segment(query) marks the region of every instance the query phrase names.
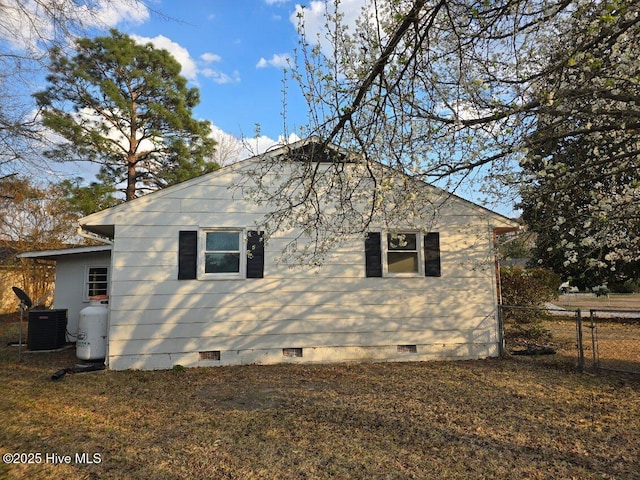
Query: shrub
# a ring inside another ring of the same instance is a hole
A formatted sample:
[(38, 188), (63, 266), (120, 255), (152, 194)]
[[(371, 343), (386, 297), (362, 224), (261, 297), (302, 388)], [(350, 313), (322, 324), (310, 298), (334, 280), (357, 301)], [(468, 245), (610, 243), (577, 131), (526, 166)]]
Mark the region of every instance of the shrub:
[[(508, 267), (501, 270), (502, 301), (504, 305), (522, 307), (543, 307), (544, 303), (557, 298), (559, 288), (561, 281), (557, 274), (549, 270), (540, 268), (526, 269), (519, 267)], [(529, 340), (547, 341), (550, 337), (550, 332), (542, 326), (541, 322), (546, 316), (546, 312), (542, 310), (520, 309), (507, 309), (503, 310), (505, 323), (511, 324), (507, 336), (520, 337)]]
[(557, 298), (558, 290), (561, 283), (559, 276), (553, 272), (544, 268), (525, 269), (518, 267), (506, 267), (501, 270), (501, 279), (503, 304), (507, 305), (533, 307), (541, 306), (546, 302), (550, 301)]

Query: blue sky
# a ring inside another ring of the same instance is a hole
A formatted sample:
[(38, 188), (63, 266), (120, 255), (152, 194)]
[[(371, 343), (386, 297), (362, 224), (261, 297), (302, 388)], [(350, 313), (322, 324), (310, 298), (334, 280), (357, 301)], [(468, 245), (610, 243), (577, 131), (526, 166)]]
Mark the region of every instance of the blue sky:
[[(200, 91), (201, 103), (194, 111), (196, 118), (209, 120), (220, 143), (216, 160), (223, 164), (264, 150), (281, 140), (284, 133), (290, 138), (307, 125), (307, 107), (295, 82), (287, 82), (286, 132), (283, 117), (283, 70), (299, 45), (297, 12), (301, 12), (300, 0), (145, 0), (145, 4), (139, 4), (134, 0), (111, 0), (96, 3), (99, 9), (97, 15), (84, 18), (87, 27), (98, 35), (107, 33), (109, 28), (116, 28), (142, 43), (152, 42), (157, 48), (167, 49), (182, 64), (182, 74)], [(47, 23), (32, 22), (33, 16), (27, 22), (20, 14), (20, 9), (28, 9), (37, 3), (21, 0), (6, 0), (0, 11), (6, 18), (0, 22), (0, 41), (11, 45), (17, 52), (33, 48), (34, 24), (39, 34), (48, 31)], [(314, 39), (323, 33), (325, 0), (310, 0), (305, 2), (304, 15), (307, 38)], [(344, 24), (352, 26), (367, 0), (339, 0)], [(47, 172), (60, 177), (79, 175), (90, 181), (97, 170), (96, 165), (88, 164)], [(242, 149), (241, 138), (251, 139), (252, 151)], [(477, 197), (475, 192), (459, 192), (462, 196)], [(256, 125), (260, 127), (260, 137), (254, 140)], [(42, 89), (44, 83), (34, 88)]]
[[(260, 125), (261, 136), (253, 152), (261, 151), (274, 144), (282, 136), (300, 133), (299, 128), (307, 125), (307, 109), (296, 83), (289, 80), (286, 97), (287, 111), (285, 133), (283, 119), (283, 68), (287, 67), (286, 57), (293, 57), (299, 41), (297, 13), (302, 11), (300, 4), (293, 0), (190, 0), (183, 2), (176, 0), (158, 0), (149, 4), (152, 8), (148, 20), (134, 24), (125, 24), (119, 28), (140, 41), (152, 41), (156, 46), (168, 49), (183, 65), (183, 74), (201, 91), (201, 104), (196, 110), (196, 116), (211, 121), (215, 127), (236, 138), (253, 136), (256, 123)], [(304, 1), (305, 27), (308, 39), (315, 39), (318, 34), (322, 35), (326, 8), (324, 0)], [(353, 25), (366, 0), (340, 0), (340, 7), (346, 25)], [(477, 202), (479, 194), (465, 185), (455, 193)], [(511, 215), (511, 207), (498, 208)], [(240, 157), (248, 157), (247, 151), (241, 151)]]
[[(200, 92), (201, 102), (194, 113), (197, 118), (208, 120), (213, 124), (214, 138), (225, 140), (228, 150), (237, 149), (236, 159), (260, 152), (279, 141), (285, 133), (289, 139), (307, 124), (307, 109), (296, 82), (288, 82), (286, 101), (287, 106), (286, 131), (284, 126), (283, 107), (284, 70), (299, 44), (297, 12), (302, 10), (296, 0), (105, 0), (90, 2), (95, 9), (89, 14), (81, 2), (73, 0), (56, 0), (74, 14), (86, 32), (95, 35), (107, 35), (110, 28), (115, 28), (131, 36), (140, 43), (152, 43), (155, 47), (167, 49), (182, 65), (182, 73)], [(46, 38), (60, 38), (42, 6), (53, 0), (28, 1), (22, 0), (0, 0), (0, 45), (3, 53), (28, 57), (46, 55)], [(45, 88), (45, 70), (33, 70), (28, 77), (18, 74), (13, 83), (14, 93), (25, 98), (25, 103), (33, 102), (32, 93)], [(304, 16), (310, 38), (315, 38), (324, 24), (325, 0), (312, 0), (305, 3)], [(340, 8), (349, 22), (353, 22), (366, 0), (341, 0)], [(77, 172), (50, 166), (52, 175), (80, 175), (86, 178), (93, 176), (95, 167), (79, 165)], [(242, 138), (251, 138), (252, 152), (237, 146)], [(253, 140), (258, 124), (261, 136)]]
[[(299, 36), (296, 27), (296, 8), (300, 8), (294, 1), (260, 0), (191, 0), (184, 2), (173, 0), (164, 0), (151, 3), (148, 19), (137, 22), (124, 22), (116, 26), (141, 42), (151, 41), (155, 46), (168, 49), (183, 65), (183, 74), (201, 92), (201, 104), (194, 110), (197, 117), (211, 121), (214, 126), (237, 138), (254, 136), (256, 124), (260, 125), (260, 131), (265, 143), (287, 133), (295, 133), (306, 124), (306, 107), (295, 82), (289, 82), (287, 90), (287, 132), (284, 131), (283, 110), (283, 80), (287, 57), (292, 57), (298, 45)], [(307, 15), (311, 28), (321, 24), (322, 2), (309, 2)], [(350, 0), (348, 7), (359, 8), (363, 1)]]

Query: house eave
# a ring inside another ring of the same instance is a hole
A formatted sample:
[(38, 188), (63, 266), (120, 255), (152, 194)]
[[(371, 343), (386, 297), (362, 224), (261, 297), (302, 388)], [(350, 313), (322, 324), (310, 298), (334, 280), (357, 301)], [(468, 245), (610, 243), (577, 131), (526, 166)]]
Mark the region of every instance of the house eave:
[(110, 245), (101, 245), (97, 246), (80, 247), (72, 248), (38, 251), (26, 252), (21, 253), (16, 257), (21, 258), (29, 258), (49, 260), (56, 260), (62, 257), (66, 257), (71, 255), (88, 254), (103, 252), (111, 252), (112, 246)]
[(106, 241), (106, 239), (114, 239), (115, 228), (113, 224), (109, 225), (98, 225), (80, 224), (80, 229), (84, 231), (104, 238), (105, 240), (100, 241)]

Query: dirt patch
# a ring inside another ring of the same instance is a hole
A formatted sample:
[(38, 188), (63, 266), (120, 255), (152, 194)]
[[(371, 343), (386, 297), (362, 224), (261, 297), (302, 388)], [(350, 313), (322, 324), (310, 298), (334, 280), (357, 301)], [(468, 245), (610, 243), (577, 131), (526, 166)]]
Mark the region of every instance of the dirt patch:
[(240, 381), (234, 380), (206, 387), (196, 393), (206, 408), (221, 409), (228, 411), (250, 411), (265, 410), (289, 407), (301, 404), (309, 405), (340, 394), (340, 386), (337, 382), (323, 381), (318, 381), (293, 375), (296, 371), (292, 369), (288, 379), (283, 386), (277, 387), (255, 380), (248, 382), (244, 378)]

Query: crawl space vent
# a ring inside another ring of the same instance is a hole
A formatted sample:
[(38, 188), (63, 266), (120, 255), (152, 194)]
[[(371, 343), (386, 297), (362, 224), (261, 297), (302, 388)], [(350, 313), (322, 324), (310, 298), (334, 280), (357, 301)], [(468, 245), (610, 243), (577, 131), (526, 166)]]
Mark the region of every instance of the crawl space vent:
[(296, 357), (303, 357), (303, 349), (301, 348), (283, 348), (282, 352), (283, 356), (283, 357), (287, 357), (291, 358)]
[(417, 346), (415, 345), (398, 345), (397, 348), (397, 352), (400, 353), (417, 353)]
[(220, 361), (220, 351), (203, 351), (199, 352), (199, 360), (213, 360)]

